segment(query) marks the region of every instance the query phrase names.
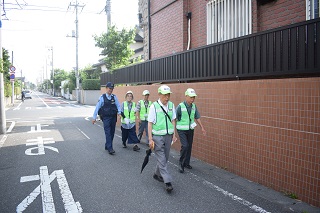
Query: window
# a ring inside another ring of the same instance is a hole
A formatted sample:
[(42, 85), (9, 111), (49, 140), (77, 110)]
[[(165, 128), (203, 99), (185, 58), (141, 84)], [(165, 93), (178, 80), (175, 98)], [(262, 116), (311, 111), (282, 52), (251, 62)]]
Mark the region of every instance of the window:
[(307, 4), (306, 7), (307, 11), (306, 13), (307, 17), (306, 18), (307, 20), (314, 19), (320, 17), (319, 13), (320, 1), (320, 0), (307, 0), (306, 3)]
[(251, 10), (252, 12), (251, 0), (211, 0), (207, 5), (207, 44), (215, 43), (218, 42), (238, 37), (250, 34), (252, 29), (251, 25), (252, 15)]

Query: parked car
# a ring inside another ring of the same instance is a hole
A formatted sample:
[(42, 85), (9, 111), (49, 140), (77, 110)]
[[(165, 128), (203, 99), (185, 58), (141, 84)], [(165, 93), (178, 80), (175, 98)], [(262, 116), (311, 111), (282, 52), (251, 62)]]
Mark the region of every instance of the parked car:
[(27, 90), (25, 91), (23, 91), (25, 99), (32, 99), (31, 94), (31, 92)]

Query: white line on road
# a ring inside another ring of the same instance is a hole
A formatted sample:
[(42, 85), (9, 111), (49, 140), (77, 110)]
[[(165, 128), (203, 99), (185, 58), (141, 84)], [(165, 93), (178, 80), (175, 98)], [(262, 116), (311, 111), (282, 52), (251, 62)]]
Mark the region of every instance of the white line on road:
[(7, 135), (3, 135), (2, 139), (0, 141), (0, 149), (1, 149), (4, 143), (8, 136)]
[(45, 104), (47, 108), (49, 108), (51, 107), (47, 105), (42, 98), (41, 98), (36, 94), (41, 101)]
[(15, 121), (12, 121), (12, 122), (8, 130), (7, 131), (7, 132), (11, 132), (15, 125)]
[[(212, 183), (200, 177), (193, 173), (188, 171), (197, 181), (202, 181), (202, 182), (205, 186), (209, 186), (211, 189), (215, 189), (217, 191), (221, 193), (225, 196), (231, 198), (231, 199), (236, 201), (243, 205), (247, 206), (254, 211), (258, 213), (269, 213), (271, 212), (267, 211), (260, 207), (256, 205), (255, 205), (248, 201), (242, 198), (227, 191)], [(179, 166), (175, 164), (169, 161), (168, 161), (170, 164), (176, 167), (178, 167)]]
[(22, 103), (21, 101), (20, 104), (16, 107), (12, 110), (19, 110)]
[(90, 139), (84, 132), (77, 127), (76, 128), (88, 139)]

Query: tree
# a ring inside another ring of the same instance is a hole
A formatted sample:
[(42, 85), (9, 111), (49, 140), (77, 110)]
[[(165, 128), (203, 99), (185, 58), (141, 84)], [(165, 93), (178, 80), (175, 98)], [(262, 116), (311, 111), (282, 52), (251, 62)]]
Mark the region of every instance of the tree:
[(2, 49), (2, 55), (3, 69), (1, 69), (1, 73), (2, 71), (4, 75), (4, 78), (5, 82), (9, 82), (10, 80), (9, 67), (10, 69), (11, 63), (9, 60), (10, 56), (9, 55), (8, 50), (7, 50), (3, 48)]
[(124, 29), (118, 32), (116, 26), (109, 26), (107, 33), (102, 33), (101, 36), (94, 35), (94, 39), (96, 43), (95, 46), (103, 49), (100, 55), (106, 56), (105, 61), (106, 67), (110, 72), (116, 69), (130, 64), (129, 58), (133, 56), (134, 53), (130, 46), (134, 41), (135, 34), (135, 30), (133, 29), (128, 30)]
[(97, 68), (93, 68), (92, 65), (87, 65), (86, 67), (80, 70), (80, 74), (81, 78), (82, 81), (88, 79), (99, 79), (101, 73), (101, 69)]
[(68, 74), (67, 73), (67, 72), (61, 69), (55, 69), (54, 72), (54, 88), (56, 91), (60, 91), (61, 81), (65, 81), (63, 80), (67, 79)]

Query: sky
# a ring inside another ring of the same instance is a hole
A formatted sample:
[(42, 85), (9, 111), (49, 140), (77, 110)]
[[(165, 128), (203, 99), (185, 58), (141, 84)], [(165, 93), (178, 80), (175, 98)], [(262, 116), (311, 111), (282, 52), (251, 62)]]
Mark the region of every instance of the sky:
[[(35, 83), (44, 79), (49, 78), (49, 73), (52, 68), (52, 63), (54, 69), (63, 69), (66, 71), (72, 71), (76, 66), (76, 39), (72, 36), (72, 31), (76, 32), (76, 16), (75, 7), (70, 5), (76, 5), (76, 0), (4, 0), (4, 10), (2, 7), (2, 21), (1, 36), (2, 47), (9, 51), (10, 59), (15, 67), (17, 77), (24, 76), (26, 80)], [(104, 8), (106, 4), (106, 0), (77, 0), (80, 7), (78, 7), (78, 65), (79, 69), (97, 63), (103, 57), (99, 55), (101, 53), (101, 49), (95, 46), (93, 35), (101, 35), (101, 33), (106, 32), (107, 18)], [(111, 0), (111, 22), (116, 25), (119, 29), (125, 28), (129, 29), (138, 24), (138, 0)]]

